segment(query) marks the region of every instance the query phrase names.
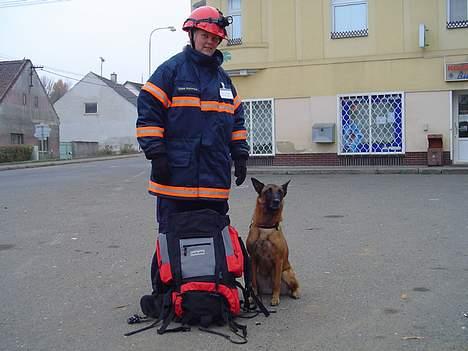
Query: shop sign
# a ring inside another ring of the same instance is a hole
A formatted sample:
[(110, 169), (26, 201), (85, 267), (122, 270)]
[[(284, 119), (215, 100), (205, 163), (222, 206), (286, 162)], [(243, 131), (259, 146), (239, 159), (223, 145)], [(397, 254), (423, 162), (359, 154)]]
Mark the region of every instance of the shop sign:
[(467, 81), (468, 79), (468, 62), (463, 62), (465, 63), (446, 63), (445, 66), (445, 80), (448, 81)]

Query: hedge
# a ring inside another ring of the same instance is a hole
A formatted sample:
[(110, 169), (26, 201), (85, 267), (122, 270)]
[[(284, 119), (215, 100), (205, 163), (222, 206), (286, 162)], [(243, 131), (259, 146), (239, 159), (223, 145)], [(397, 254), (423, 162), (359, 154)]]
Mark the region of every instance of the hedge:
[(32, 160), (31, 159), (33, 149), (33, 145), (5, 145), (0, 147), (0, 163), (9, 162), (16, 162)]

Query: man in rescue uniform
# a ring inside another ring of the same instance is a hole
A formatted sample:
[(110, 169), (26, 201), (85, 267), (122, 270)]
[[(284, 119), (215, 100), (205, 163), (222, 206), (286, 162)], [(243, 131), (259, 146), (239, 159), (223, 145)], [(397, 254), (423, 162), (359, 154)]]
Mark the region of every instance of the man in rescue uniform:
[[(207, 208), (212, 209), (223, 215), (228, 212), (228, 201), (231, 183), (231, 165), (234, 160), (236, 184), (241, 186), (246, 176), (246, 161), (249, 155), (249, 150), (241, 101), (231, 80), (221, 66), (223, 59), (222, 53), (216, 49), (223, 39), (227, 39), (226, 28), (233, 18), (223, 16), (219, 10), (209, 6), (203, 6), (194, 10), (183, 25), (183, 30), (188, 32), (191, 45), (159, 66), (143, 87), (138, 98), (138, 117), (136, 125), (138, 141), (146, 156), (153, 163), (148, 192), (157, 197), (156, 211), (160, 234), (168, 231), (168, 218), (171, 213)], [(158, 269), (154, 258), (151, 275), (153, 279)], [(153, 281), (153, 290), (157, 290), (157, 284)]]

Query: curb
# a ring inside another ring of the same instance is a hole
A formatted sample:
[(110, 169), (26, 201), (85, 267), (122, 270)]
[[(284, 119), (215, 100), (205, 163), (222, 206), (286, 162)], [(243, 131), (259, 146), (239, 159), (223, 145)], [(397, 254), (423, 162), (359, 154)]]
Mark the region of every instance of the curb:
[(374, 174), (378, 175), (395, 174), (412, 174), (429, 175), (468, 174), (468, 167), (444, 166), (446, 167), (391, 167), (387, 168), (377, 167), (343, 168), (339, 167), (333, 168), (308, 167), (294, 168), (295, 167), (281, 168), (276, 167), (268, 168), (258, 168), (252, 167), (248, 168), (248, 174), (255, 174), (291, 175), (304, 174), (318, 175), (323, 174)]
[[(429, 175), (468, 174), (468, 165), (459, 165), (455, 166), (444, 166), (432, 167), (424, 166), (416, 167), (412, 166), (400, 167), (324, 167), (315, 166), (305, 167), (298, 166), (292, 167), (284, 166), (258, 167), (252, 166), (248, 168), (248, 174), (294, 175), (305, 174), (315, 175), (332, 174), (378, 174), (382, 175), (389, 174), (414, 174)], [(137, 157), (145, 158), (143, 154), (133, 154), (112, 156), (91, 158), (85, 158), (69, 160), (55, 161), (38, 161), (19, 163), (0, 165), (0, 171), (14, 170), (19, 169), (44, 167), (93, 162), (122, 159), (126, 158)]]

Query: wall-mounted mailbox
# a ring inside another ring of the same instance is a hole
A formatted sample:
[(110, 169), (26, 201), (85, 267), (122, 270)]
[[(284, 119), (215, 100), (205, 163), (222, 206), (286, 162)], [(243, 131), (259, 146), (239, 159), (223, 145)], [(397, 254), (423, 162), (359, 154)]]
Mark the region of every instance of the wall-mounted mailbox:
[(335, 124), (333, 123), (317, 123), (312, 126), (312, 141), (318, 143), (334, 143), (335, 141)]

